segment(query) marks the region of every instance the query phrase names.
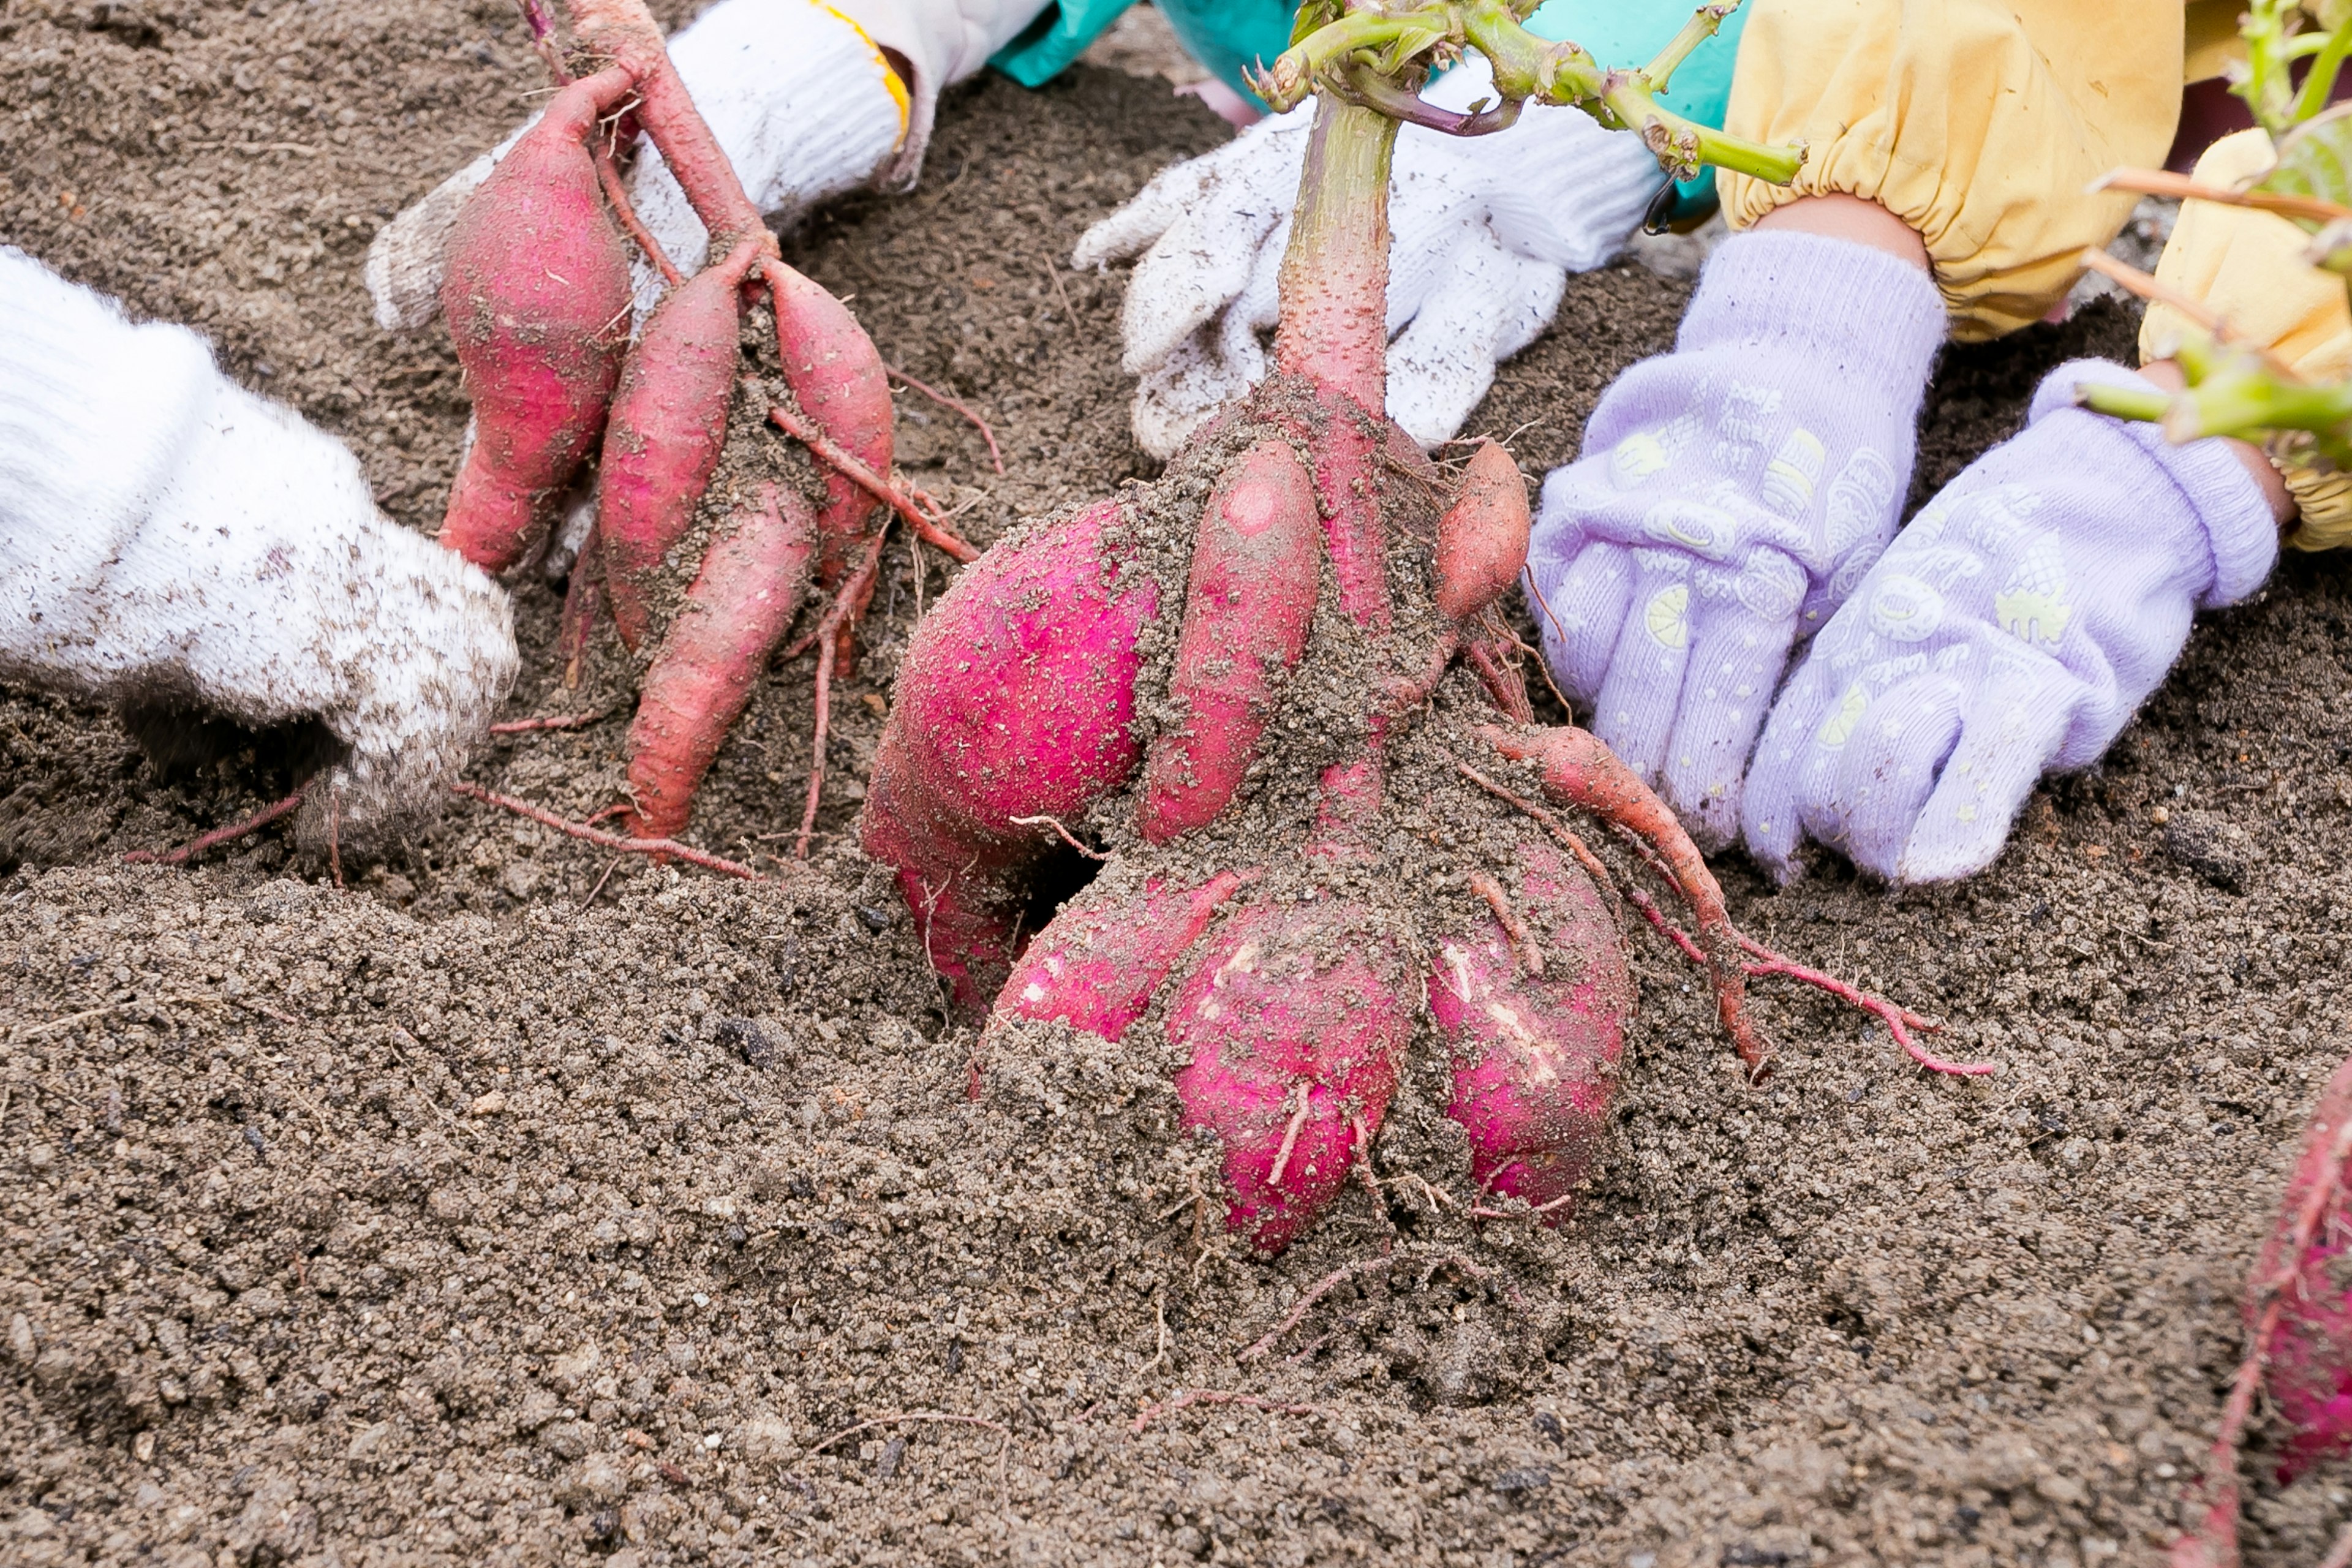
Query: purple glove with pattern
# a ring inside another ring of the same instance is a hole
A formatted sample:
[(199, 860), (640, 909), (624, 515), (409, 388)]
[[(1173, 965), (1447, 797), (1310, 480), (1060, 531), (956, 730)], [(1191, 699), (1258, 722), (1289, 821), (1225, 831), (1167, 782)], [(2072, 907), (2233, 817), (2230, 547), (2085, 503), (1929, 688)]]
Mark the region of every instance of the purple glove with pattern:
[(1528, 580), (1549, 664), (1571, 700), (1593, 708), (1591, 729), (1666, 798), (1701, 845), (1718, 847), (1737, 834), (1741, 775), (1794, 641), (1826, 619), (1891, 539), (1913, 467), (1916, 415), (1947, 321), (1940, 296), (1925, 271), (1864, 245), (1804, 234), (1758, 232), (1731, 237), (1710, 258), (1678, 332), (1675, 351), (1633, 366), (1607, 391), (1587, 425), (1583, 457), (1548, 478), (1529, 550)]
[(2095, 762), (2179, 656), (2196, 610), (2231, 605), (2261, 585), (2277, 557), (2277, 528), (2265, 497), (2234, 453), (2219, 438), (2171, 446), (2156, 426), (2106, 418), (2074, 406), (2075, 386), (2089, 381), (2152, 385), (2118, 364), (2086, 359), (2058, 367), (2037, 390), (2024, 431), (1979, 458), (1916, 516), (1830, 622), (1776, 703), (1748, 781), (1742, 818), (1751, 852), (1785, 879), (1795, 873), (1801, 835), (1843, 849), (1857, 866), (1894, 881), (1925, 882), (1969, 876), (1994, 860), (2021, 806), (2042, 773)]

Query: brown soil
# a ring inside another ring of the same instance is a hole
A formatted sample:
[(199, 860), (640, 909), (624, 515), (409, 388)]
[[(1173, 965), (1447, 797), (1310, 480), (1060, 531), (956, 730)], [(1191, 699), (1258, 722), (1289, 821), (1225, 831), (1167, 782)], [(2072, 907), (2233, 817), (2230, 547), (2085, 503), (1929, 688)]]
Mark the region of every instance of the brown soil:
[[(758, 886), (628, 863), (583, 914), (602, 854), (470, 805), (341, 893), (267, 836), (190, 872), (120, 866), (121, 850), (185, 838), (283, 791), (285, 737), (166, 778), (102, 714), (18, 692), (0, 702), (0, 977), (9, 1033), (0, 1089), (0, 1559), (15, 1562), (765, 1561), (1738, 1563), (2145, 1561), (2172, 1524), (2239, 1347), (2234, 1302), (2313, 1095), (2343, 1050), (2342, 928), (2352, 905), (2352, 597), (2335, 560), (2292, 558), (2259, 601), (2200, 626), (2187, 659), (2101, 770), (2038, 795), (1999, 866), (1960, 889), (1888, 894), (1832, 868), (1780, 894), (1727, 858), (1736, 914), (1780, 946), (1920, 1003), (2003, 1071), (1976, 1084), (1922, 1079), (1874, 1029), (1810, 994), (1765, 990), (1778, 1075), (1747, 1088), (1690, 973), (1644, 936), (1626, 1089), (1591, 1198), (1559, 1233), (1458, 1221), (1351, 1194), (1316, 1236), (1268, 1266), (1198, 1235), (1157, 1060), (1075, 1050), (977, 1110), (962, 1098), (971, 1036), (945, 1026), (902, 909), (843, 839), (855, 792), (832, 794), (818, 861)], [(235, 372), (352, 441), (396, 516), (432, 521), (464, 415), (446, 348), (368, 328), (358, 266), (370, 228), (506, 127), (540, 79), (504, 4), (18, 4), (0, 16), (0, 234), (79, 279), (212, 332)], [(797, 258), (855, 303), (892, 363), (970, 398), (997, 424), (1007, 475), (951, 416), (902, 394), (904, 458), (978, 536), (1136, 476), (1115, 345), (1120, 280), (1059, 266), (1082, 224), (1223, 128), (1161, 84), (1085, 70), (1039, 94), (988, 80), (953, 95), (919, 194), (843, 204), (798, 241)], [(1667, 342), (1683, 288), (1620, 268), (1573, 282), (1558, 328), (1507, 371), (1473, 427), (1509, 433), (1530, 472), (1571, 455), (1584, 412), (1615, 368)], [(693, 837), (723, 852), (769, 856), (796, 820), (808, 723), (807, 660), (776, 669), (721, 762)], [(2012, 426), (2039, 369), (2082, 348), (2127, 353), (2129, 321), (2111, 309), (1948, 362), (1927, 424), (1922, 492)], [(474, 776), (573, 814), (613, 798), (620, 721), (501, 745)], [(2256, 1457), (2252, 1560), (2309, 1563), (2352, 1507), (2352, 1469), (2331, 1466), (2281, 1494)], [(917, 590), (896, 550), (832, 762), (845, 781), (867, 761)], [(522, 595), (532, 678), (515, 711), (550, 710), (554, 596)], [(1265, 1356), (1241, 1356), (1330, 1270), (1375, 1259), (1317, 1304)], [(1297, 1409), (1181, 1401), (1203, 1388)], [(1434, 1142), (1418, 1174), (1461, 1188)], [(864, 1427), (907, 1410), (978, 1418)]]

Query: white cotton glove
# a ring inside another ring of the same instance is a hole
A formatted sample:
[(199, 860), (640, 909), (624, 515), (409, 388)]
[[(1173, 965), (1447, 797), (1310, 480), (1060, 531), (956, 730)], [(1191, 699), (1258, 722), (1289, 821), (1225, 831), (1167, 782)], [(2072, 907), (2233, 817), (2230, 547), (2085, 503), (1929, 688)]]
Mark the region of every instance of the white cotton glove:
[(1708, 260), (1672, 352), (1631, 366), (1605, 394), (1586, 426), (1582, 457), (1547, 478), (1530, 542), (1527, 576), (1549, 666), (1570, 700), (1592, 710), (1591, 730), (1663, 795), (1703, 847), (1719, 847), (1738, 832), (1740, 776), (1794, 641), (1822, 625), (1892, 537), (1915, 458), (1914, 423), (1947, 319), (1939, 294), (1924, 270), (1867, 247), (1810, 235), (1751, 232), (1727, 239)]
[(485, 574), (453, 553), (380, 516), (356, 460), (332, 438), (223, 378), (201, 338), (179, 326), (131, 324), (112, 302), (63, 280), (21, 253), (0, 247), (0, 676), (79, 697), (218, 716), (253, 728), (315, 718), (347, 748), (305, 804), (305, 830), (320, 837), (332, 794), (341, 843), (362, 847), (431, 808), (480, 737), (519, 668), (507, 597)]
[[(1532, 104), (1508, 131), (1463, 139), (1408, 124), (1398, 134), (1391, 191), (1388, 413), (1425, 447), (1452, 437), (1491, 384), (1496, 364), (1532, 342), (1557, 309), (1568, 271), (1598, 268), (1621, 250), (1664, 176), (1637, 136), (1603, 131), (1580, 110)], [(1129, 286), (1122, 322), (1125, 371), (1140, 378), (1133, 406), (1133, 432), (1142, 448), (1164, 460), (1216, 412), (1264, 377), (1268, 358), (1261, 339), (1277, 323), (1277, 274), (1298, 189), (1313, 102), (1253, 126), (1223, 148), (1163, 170), (1132, 201), (1087, 231), (1073, 254), (1073, 265), (1096, 268), (1141, 252)], [(1432, 86), (1425, 98), (1457, 110), (1493, 92), (1486, 63), (1475, 58)]]
[[(814, 0), (724, 0), (667, 42), (671, 59), (754, 205), (774, 223), (790, 223), (824, 198), (865, 184), (889, 163), (908, 127), (906, 93), (873, 40), (836, 11)], [(436, 186), (379, 231), (370, 248), (364, 275), (381, 328), (410, 331), (436, 316), (447, 236), (460, 208), (529, 125)], [(706, 259), (708, 236), (658, 154), (642, 139), (631, 200), (646, 227), (681, 271), (691, 275)], [(640, 305), (649, 309), (650, 269), (640, 266)]]
[(2110, 419), (2074, 406), (2080, 384), (2154, 384), (2110, 363), (2086, 359), (2058, 367), (2037, 390), (2024, 431), (1970, 464), (1897, 538), (1822, 633), (1774, 707), (1748, 776), (1743, 819), (1750, 850), (1784, 879), (1794, 874), (1801, 834), (1843, 849), (1857, 866), (1893, 881), (1923, 882), (1966, 877), (1991, 863), (2032, 787), (2045, 772), (2084, 767), (2100, 756), (2179, 655), (2197, 609), (2226, 606), (2255, 590), (2275, 563), (2278, 529), (2261, 490), (2233, 452), (2218, 438), (2171, 446), (2154, 426)]

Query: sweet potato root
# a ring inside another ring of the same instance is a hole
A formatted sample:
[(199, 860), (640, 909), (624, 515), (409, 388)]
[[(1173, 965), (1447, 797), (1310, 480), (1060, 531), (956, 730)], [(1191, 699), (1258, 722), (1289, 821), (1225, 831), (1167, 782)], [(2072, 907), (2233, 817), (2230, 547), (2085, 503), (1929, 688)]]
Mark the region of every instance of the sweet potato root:
[(900, 888), (924, 926), (929, 957), (965, 1008), (984, 1008), (1011, 968), (1013, 933), (1027, 896), (1023, 873), (1054, 849), (1054, 836), (1016, 817), (1073, 817), (1134, 772), (1140, 752), (1132, 736), (1138, 634), (1158, 605), (1158, 587), (1150, 579), (1113, 585), (1104, 535), (1120, 523), (1118, 504), (1105, 501), (999, 546), (966, 571), (916, 631), (905, 659), (898, 700), (877, 756), (862, 830), (867, 853), (896, 868)]
[(1474, 1183), (1483, 1194), (1521, 1199), (1559, 1225), (1599, 1145), (1616, 1084), (1624, 1023), (1633, 1009), (1633, 990), (1614, 923), (1590, 879), (1545, 845), (1530, 841), (1518, 851), (1516, 895), (1502, 915), (1475, 930), (1438, 941), (1429, 991), (1432, 1015), (1450, 1043), (1454, 1092), (1447, 1114), (1470, 1134)]
[(805, 500), (787, 486), (763, 485), (760, 502), (730, 517), (715, 534), (684, 604), (646, 675), (630, 738), (629, 785), (634, 835), (652, 838), (672, 838), (684, 827), (695, 793), (728, 732), (750, 699), (751, 689), (801, 605), (815, 546), (815, 523)]
[(1262, 1252), (1278, 1252), (1328, 1204), (1380, 1126), (1396, 1086), (1395, 1058), (1411, 1034), (1414, 1016), (1403, 946), (1362, 908), (1332, 901), (1304, 908), (1263, 905), (1229, 919), (1169, 1006), (1169, 1038), (1190, 1059), (1175, 1079), (1188, 1124), (1213, 1130), (1223, 1143), (1231, 1200), (1227, 1225)]

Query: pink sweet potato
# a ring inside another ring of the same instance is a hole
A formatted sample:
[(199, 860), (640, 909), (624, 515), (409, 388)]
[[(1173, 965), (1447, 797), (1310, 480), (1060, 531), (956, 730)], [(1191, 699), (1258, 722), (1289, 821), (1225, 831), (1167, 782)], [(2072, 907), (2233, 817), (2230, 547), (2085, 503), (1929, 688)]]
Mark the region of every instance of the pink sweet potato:
[(1515, 856), (1516, 932), (1496, 919), (1437, 943), (1429, 989), (1432, 1014), (1449, 1043), (1454, 1091), (1447, 1114), (1468, 1132), (1478, 1191), (1547, 1206), (1546, 1222), (1556, 1226), (1568, 1215), (1566, 1200), (1585, 1175), (1603, 1133), (1633, 993), (1614, 921), (1590, 879), (1541, 842), (1529, 841)]
[(451, 495), (440, 542), (487, 570), (499, 573), (515, 565), (601, 432), (628, 338), (629, 255), (605, 205), (585, 138), (633, 88), (627, 72), (613, 68), (567, 86), (462, 209), (450, 235), (441, 300), (449, 331), (474, 399), (475, 437)]
[(615, 627), (627, 648), (639, 649), (648, 631), (649, 599), (663, 559), (686, 531), (719, 459), (738, 368), (741, 285), (758, 257), (754, 244), (746, 240), (732, 255), (675, 289), (653, 312), (624, 367), (609, 416), (599, 476), (597, 527)]
[(1304, 648), (1318, 592), (1319, 522), (1311, 477), (1289, 442), (1270, 437), (1253, 445), (1227, 468), (1206, 508), (1196, 538), (1170, 693), (1185, 715), (1185, 723), (1154, 740), (1148, 765), (1139, 826), (1146, 839), (1159, 844), (1203, 826), (1223, 810), (1239, 787), (1269, 719), (1277, 675), (1295, 666)]
[(866, 853), (895, 868), (934, 966), (951, 984), (959, 1008), (977, 1012), (995, 997), (1011, 966), (1013, 931), (1024, 907), (1025, 871), (1057, 847), (1051, 827), (1017, 817), (1069, 819), (1129, 777), (1140, 754), (1132, 736), (1138, 634), (1157, 605), (1157, 587), (1148, 577), (1116, 584), (1104, 554), (1104, 531), (1119, 522), (1118, 504), (1106, 500), (991, 551), (964, 573), (917, 628), (901, 668), (898, 702), (877, 753), (862, 827)]
[(1530, 515), (1525, 483), (1508, 451), (1494, 441), (1482, 441), (1467, 464), (1457, 497), (1440, 520), (1435, 555), (1436, 605), (1441, 613), (1457, 622), (1465, 621), (1496, 600), (1517, 580), (1525, 563), (1530, 529)]
[(1402, 945), (1357, 906), (1328, 900), (1255, 908), (1229, 918), (1168, 1007), (1168, 1038), (1189, 1060), (1175, 1080), (1188, 1125), (1212, 1130), (1223, 1144), (1224, 1172), (1232, 1192), (1227, 1226), (1263, 1253), (1279, 1252), (1328, 1205), (1377, 1133), (1396, 1085), (1395, 1056), (1409, 1038), (1419, 1005)]
[(1029, 945), (997, 998), (991, 1022), (1009, 1017), (1060, 1020), (1114, 1043), (1144, 1011), (1172, 965), (1203, 931), (1217, 910), (1256, 875), (1253, 872), (1223, 871), (1198, 887), (1184, 887), (1154, 878), (1139, 897), (1066, 907)]
[[(784, 378), (803, 413), (821, 426), (833, 440), (876, 475), (888, 475), (893, 453), (894, 410), (886, 369), (868, 335), (839, 299), (795, 270), (772, 259), (761, 269), (774, 301)], [(841, 584), (875, 524), (879, 501), (849, 476), (828, 467), (825, 470), (826, 500), (817, 513), (820, 550), (816, 570), (818, 583), (829, 588)], [(856, 629), (865, 606), (862, 602), (851, 605), (840, 623), (835, 671), (845, 679), (855, 671)]]
[[(2250, 1329), (2258, 1322), (2264, 1284), (2286, 1280), (2277, 1294), (2283, 1307), (2273, 1343), (2267, 1388), (2285, 1434), (2278, 1477), (2284, 1484), (2319, 1461), (2352, 1454), (2352, 1293), (2343, 1282), (2352, 1272), (2345, 1255), (2352, 1239), (2352, 1199), (2346, 1191), (2347, 1148), (2352, 1148), (2352, 1060), (2340, 1066), (2321, 1096), (2281, 1207), (2281, 1220), (2256, 1261), (2246, 1310)], [(2322, 1205), (2307, 1244), (2296, 1251), (2297, 1218), (2315, 1201)]]
[(760, 504), (739, 511), (719, 526), (677, 616), (646, 672), (629, 740), (633, 832), (643, 837), (673, 837), (685, 826), (693, 795), (772, 652), (789, 626), (804, 594), (815, 542), (814, 521), (806, 500), (786, 485), (764, 485)]

